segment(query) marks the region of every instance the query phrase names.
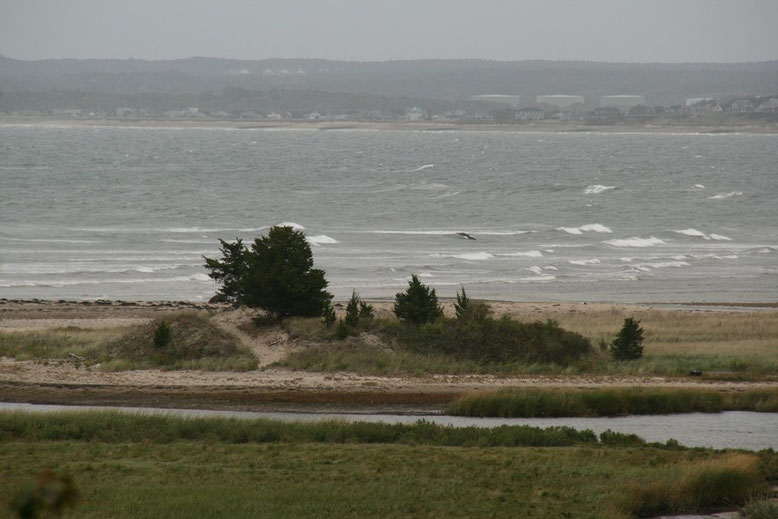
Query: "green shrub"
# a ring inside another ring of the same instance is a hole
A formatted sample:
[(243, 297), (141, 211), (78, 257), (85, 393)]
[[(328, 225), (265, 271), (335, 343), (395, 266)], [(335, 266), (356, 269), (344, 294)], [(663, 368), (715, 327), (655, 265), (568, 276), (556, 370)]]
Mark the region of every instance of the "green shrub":
[(461, 294), (457, 291), (456, 297), (456, 301), (454, 304), (455, 314), (457, 319), (461, 319), (464, 318), (466, 312), (469, 304), (470, 303), (470, 299), (467, 295), (463, 286), (461, 288)]
[(322, 313), (322, 321), (328, 328), (332, 326), (336, 320), (336, 315), (334, 307), (332, 305), (331, 300), (327, 299), (323, 304)]
[(642, 343), (644, 339), (643, 330), (639, 325), (640, 321), (637, 321), (630, 317), (625, 319), (622, 327), (616, 338), (611, 345), (610, 349), (612, 357), (616, 360), (633, 360), (641, 358), (643, 354), (643, 348)]
[(348, 324), (341, 318), (338, 322), (338, 326), (336, 330), (336, 335), (337, 339), (342, 340), (346, 339), (349, 335), (351, 330)]
[(167, 346), (170, 342), (171, 338), (171, 332), (169, 324), (166, 320), (160, 320), (155, 329), (153, 341), (154, 345), (159, 348)]
[(373, 319), (374, 315), (374, 310), (372, 306), (364, 302), (360, 297), (358, 293), (354, 290), (350, 299), (346, 307), (346, 315), (345, 319), (347, 324), (352, 327), (357, 327), (360, 323), (361, 320), (366, 320)]
[(411, 278), (408, 289), (404, 292), (396, 294), (394, 308), (394, 312), (399, 320), (411, 323), (418, 326), (427, 323), (432, 322), (442, 317), (443, 313), (441, 306), (438, 304), (438, 300), (434, 289), (431, 289), (420, 282), (415, 273)]

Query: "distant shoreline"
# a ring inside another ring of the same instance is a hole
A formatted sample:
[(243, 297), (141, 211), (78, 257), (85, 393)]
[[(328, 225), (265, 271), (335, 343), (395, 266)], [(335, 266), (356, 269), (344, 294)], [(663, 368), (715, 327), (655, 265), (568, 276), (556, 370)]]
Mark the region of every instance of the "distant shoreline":
[(765, 123), (761, 124), (679, 125), (664, 123), (592, 125), (581, 122), (548, 121), (514, 124), (489, 124), (424, 121), (377, 121), (373, 122), (355, 121), (279, 121), (211, 119), (184, 120), (156, 118), (138, 119), (107, 118), (99, 119), (5, 116), (0, 116), (0, 125), (46, 126), (122, 127), (145, 128), (264, 130), (305, 130), (424, 131), (477, 131), (545, 133), (657, 133), (720, 134), (750, 133), (755, 134), (778, 134), (778, 124)]

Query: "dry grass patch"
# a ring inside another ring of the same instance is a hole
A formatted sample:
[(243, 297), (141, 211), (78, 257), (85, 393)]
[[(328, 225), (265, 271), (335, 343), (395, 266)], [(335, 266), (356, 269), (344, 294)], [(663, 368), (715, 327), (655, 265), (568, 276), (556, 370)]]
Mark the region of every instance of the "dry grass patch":
[[(129, 331), (117, 339), (105, 345), (101, 359), (104, 369), (139, 369), (156, 367), (167, 369), (200, 369), (216, 371), (240, 371), (256, 369), (257, 362), (254, 356), (240, 343), (239, 339), (214, 324), (206, 312), (181, 312), (170, 315)], [(159, 338), (162, 327), (169, 330), (167, 339), (162, 342)]]

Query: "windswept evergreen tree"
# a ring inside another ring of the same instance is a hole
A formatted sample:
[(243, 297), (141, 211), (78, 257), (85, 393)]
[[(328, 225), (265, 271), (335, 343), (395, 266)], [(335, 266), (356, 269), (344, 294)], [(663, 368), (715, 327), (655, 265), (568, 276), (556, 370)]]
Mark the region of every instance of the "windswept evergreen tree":
[(216, 300), (222, 302), (241, 303), (243, 299), (239, 281), (246, 269), (246, 257), (247, 251), (241, 239), (236, 238), (235, 242), (231, 243), (220, 239), (220, 251), (223, 259), (211, 259), (204, 256), (205, 268), (210, 271), (208, 276), (221, 285), (216, 294)]
[(267, 236), (256, 239), (250, 249), (244, 248), (239, 238), (234, 244), (221, 241), (223, 258), (219, 260), (206, 258), (205, 267), (210, 270), (209, 276), (222, 285), (217, 294), (230, 301), (264, 309), (277, 318), (293, 316), (320, 316), (333, 296), (325, 290), (327, 284), (323, 270), (313, 268), (312, 252), (304, 234), (289, 227), (276, 227), (270, 229)]

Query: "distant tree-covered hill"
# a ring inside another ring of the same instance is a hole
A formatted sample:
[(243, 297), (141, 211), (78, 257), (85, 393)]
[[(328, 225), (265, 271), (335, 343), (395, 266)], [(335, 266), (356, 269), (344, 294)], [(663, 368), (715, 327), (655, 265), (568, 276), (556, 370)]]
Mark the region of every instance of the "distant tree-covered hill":
[(407, 97), (450, 102), (467, 99), (475, 94), (519, 94), (526, 103), (543, 94), (572, 94), (584, 96), (588, 105), (595, 106), (602, 95), (637, 94), (646, 96), (647, 105), (681, 105), (687, 97), (715, 97), (749, 95), (774, 95), (778, 90), (778, 61), (728, 64), (625, 64), (586, 62), (441, 60), (366, 62), (351, 62), (305, 59), (276, 59), (252, 61), (211, 58), (194, 58), (166, 61), (128, 60), (56, 60), (22, 61), (0, 56), (0, 91), (5, 93), (22, 92), (32, 93), (77, 92), (114, 96), (145, 94), (175, 96), (180, 95), (199, 96), (209, 93), (219, 95), (232, 89), (267, 93), (288, 91), (375, 96), (385, 99)]

